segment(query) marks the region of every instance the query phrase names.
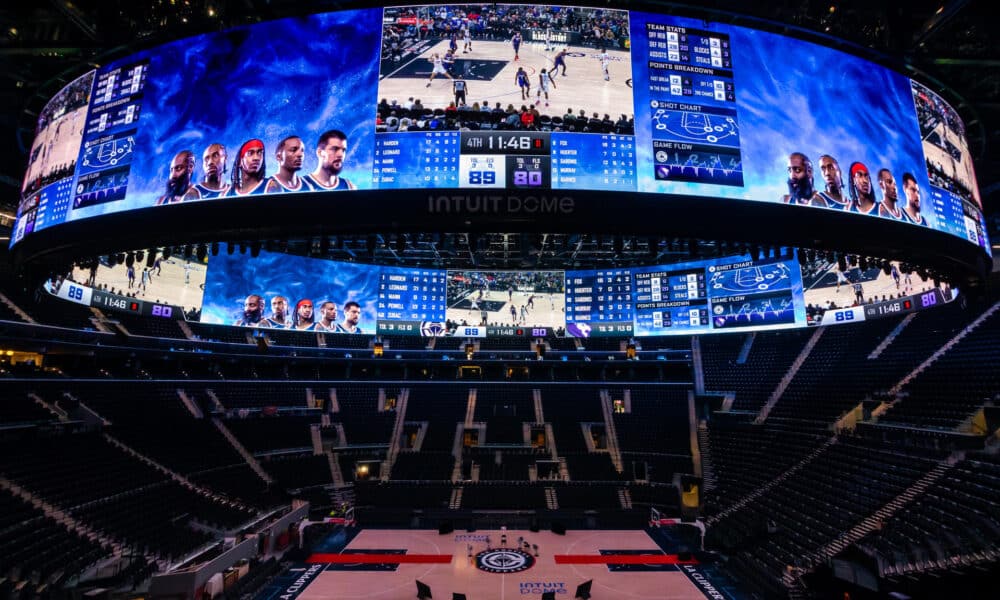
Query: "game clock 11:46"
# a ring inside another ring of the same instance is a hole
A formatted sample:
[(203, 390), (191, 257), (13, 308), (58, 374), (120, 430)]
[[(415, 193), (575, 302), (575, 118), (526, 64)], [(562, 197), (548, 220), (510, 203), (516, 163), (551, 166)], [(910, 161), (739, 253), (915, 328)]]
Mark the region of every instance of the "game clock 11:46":
[(545, 189), (551, 188), (550, 155), (549, 133), (533, 132), (504, 132), (500, 131), (480, 132), (461, 132), (459, 177), (461, 186), (474, 188)]

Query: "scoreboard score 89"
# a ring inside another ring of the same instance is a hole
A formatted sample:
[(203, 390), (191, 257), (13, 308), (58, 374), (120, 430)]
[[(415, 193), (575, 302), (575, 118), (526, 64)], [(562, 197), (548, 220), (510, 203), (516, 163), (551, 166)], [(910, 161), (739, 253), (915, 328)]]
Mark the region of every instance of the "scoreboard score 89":
[(461, 133), (459, 178), (461, 186), (474, 188), (547, 189), (551, 187), (550, 133), (544, 132), (505, 131), (468, 131)]

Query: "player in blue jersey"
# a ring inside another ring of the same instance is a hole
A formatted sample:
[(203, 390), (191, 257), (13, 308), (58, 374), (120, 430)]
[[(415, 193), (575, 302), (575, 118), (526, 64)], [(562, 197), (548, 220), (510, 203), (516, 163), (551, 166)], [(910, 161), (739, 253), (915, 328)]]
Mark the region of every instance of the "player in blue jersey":
[(455, 55), (454, 51), (449, 49), (445, 54), (442, 60), (443, 65), (447, 74), (453, 76), (454, 76), (453, 70), (456, 62)]
[(878, 202), (876, 201), (873, 186), (871, 180), (869, 171), (863, 163), (859, 162), (855, 162), (851, 164), (849, 171), (850, 175), (849, 188), (851, 195), (851, 211), (856, 212), (861, 214), (872, 215), (878, 214)]
[(182, 202), (186, 200), (198, 198), (191, 185), (191, 180), (194, 169), (194, 153), (190, 150), (183, 150), (175, 155), (171, 161), (169, 178), (166, 185), (166, 192), (156, 200), (156, 205), (162, 205)]
[(361, 314), (361, 308), (358, 302), (352, 301), (347, 301), (344, 306), (344, 320), (337, 327), (337, 331), (341, 333), (358, 334), (362, 334), (363, 332), (359, 325)]
[(232, 184), (227, 196), (259, 195), (265, 193), (266, 183), (265, 175), (266, 169), (266, 162), (264, 154), (264, 143), (258, 139), (250, 139), (240, 147), (237, 158), (237, 164), (232, 173)]
[(312, 187), (296, 174), (302, 169), (305, 151), (302, 139), (297, 136), (289, 136), (280, 141), (275, 152), (275, 156), (279, 164), (279, 171), (267, 180), (266, 193), (310, 191)]
[(522, 42), (522, 38), (521, 33), (518, 31), (513, 34), (511, 41), (514, 51), (515, 55), (514, 59), (515, 61), (519, 60), (519, 50)]
[(825, 182), (825, 190), (816, 192), (816, 198), (819, 205), (835, 209), (846, 210), (850, 209), (850, 199), (844, 195), (842, 172), (836, 159), (829, 155), (821, 155), (820, 160), (820, 170)]
[(903, 208), (903, 217), (906, 221), (914, 224), (926, 226), (928, 221), (920, 214), (921, 204), (919, 185), (912, 173), (906, 172), (902, 177), (904, 195), (906, 199), (906, 203)]
[(882, 199), (878, 208), (878, 214), (879, 216), (896, 220), (902, 220), (903, 216), (901, 208), (898, 205), (898, 190), (896, 182), (891, 172), (885, 168), (881, 168), (878, 173), (878, 180), (879, 186), (882, 192)]
[(458, 48), (458, 44), (457, 33), (454, 32), (449, 35), (449, 44), (448, 48), (449, 52), (453, 54), (453, 55), (457, 52)]
[(320, 307), (320, 311), (321, 319), (318, 323), (318, 329), (325, 331), (334, 332), (338, 331), (337, 314), (337, 306), (335, 302), (327, 300), (322, 303)]
[(314, 320), (313, 303), (310, 299), (301, 299), (296, 306), (293, 329), (300, 330), (315, 331), (322, 330), (318, 323)]
[(346, 134), (339, 130), (330, 130), (323, 133), (319, 138), (317, 145), (316, 152), (319, 162), (317, 168), (310, 174), (303, 177), (307, 186), (312, 186), (316, 191), (351, 190), (356, 189), (355, 185), (345, 178), (340, 176), (347, 151), (347, 141)]
[(211, 143), (203, 153), (203, 177), (202, 181), (194, 184), (194, 188), (198, 195), (198, 199), (213, 199), (226, 195), (230, 188), (229, 183), (225, 182), (223, 178), (227, 170), (227, 152), (225, 146), (219, 143)]
[(568, 49), (566, 48), (561, 49), (554, 58), (554, 64), (551, 72), (554, 73), (561, 68), (561, 75), (566, 77), (566, 64), (565, 59), (568, 54)]
[(273, 297), (270, 302), (272, 312), (270, 316), (261, 320), (259, 327), (282, 328), (291, 328), (293, 323), (287, 312), (288, 305), (286, 297), (279, 295)]
[(808, 205), (820, 205), (815, 197), (816, 193), (814, 187), (814, 170), (810, 159), (804, 154), (800, 152), (794, 152), (789, 155), (787, 168), (788, 176), (787, 183), (788, 194), (782, 195), (782, 200), (785, 204)]
[(522, 96), (522, 100), (527, 100), (530, 96), (530, 79), (523, 67), (519, 67), (515, 75), (515, 82), (520, 88)]
[(263, 314), (263, 300), (261, 296), (257, 294), (250, 294), (245, 298), (243, 311), (240, 317), (232, 324), (238, 326), (255, 327), (260, 324)]

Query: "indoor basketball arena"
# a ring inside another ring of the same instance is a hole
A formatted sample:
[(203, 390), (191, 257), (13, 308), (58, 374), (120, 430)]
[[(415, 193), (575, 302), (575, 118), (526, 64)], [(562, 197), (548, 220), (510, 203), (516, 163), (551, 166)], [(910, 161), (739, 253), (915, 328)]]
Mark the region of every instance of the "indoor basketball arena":
[(0, 235), (0, 600), (512, 600), (689, 600), (990, 598), (1000, 581), (1000, 296), (996, 264), (998, 166), (988, 149), (1000, 128), (997, 75), (983, 5), (917, 2), (905, 12), (885, 1), (748, 7), (741, 3), (582, 2), (577, 5), (217, 1), (105, 3), (88, 1), (4, 9), (8, 74)]

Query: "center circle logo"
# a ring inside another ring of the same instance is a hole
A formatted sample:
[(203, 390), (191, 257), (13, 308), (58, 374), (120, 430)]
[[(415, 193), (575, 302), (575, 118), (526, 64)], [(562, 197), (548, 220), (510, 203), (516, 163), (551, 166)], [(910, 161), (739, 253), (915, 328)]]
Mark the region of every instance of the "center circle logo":
[(476, 554), (476, 567), (480, 570), (493, 573), (516, 573), (531, 568), (535, 562), (534, 557), (529, 553), (516, 549), (490, 549)]

